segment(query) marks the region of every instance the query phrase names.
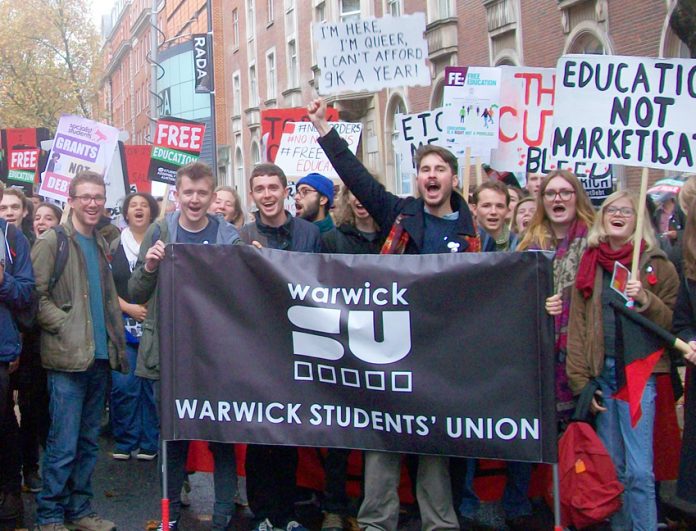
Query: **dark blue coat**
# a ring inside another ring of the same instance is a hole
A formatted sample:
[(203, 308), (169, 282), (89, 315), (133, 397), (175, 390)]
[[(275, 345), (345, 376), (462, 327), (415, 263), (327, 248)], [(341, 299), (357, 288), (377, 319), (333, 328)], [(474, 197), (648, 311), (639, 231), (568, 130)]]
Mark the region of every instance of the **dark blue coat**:
[[(7, 223), (4, 219), (0, 219), (0, 230), (4, 235), (6, 259), (3, 278), (0, 288), (0, 362), (10, 362), (15, 360), (21, 352), (21, 338), (13, 316), (14, 311), (27, 308), (31, 303), (31, 297), (35, 284), (30, 253), (30, 245), (25, 236), (13, 225)], [(10, 245), (11, 240), (14, 244), (12, 249)]]

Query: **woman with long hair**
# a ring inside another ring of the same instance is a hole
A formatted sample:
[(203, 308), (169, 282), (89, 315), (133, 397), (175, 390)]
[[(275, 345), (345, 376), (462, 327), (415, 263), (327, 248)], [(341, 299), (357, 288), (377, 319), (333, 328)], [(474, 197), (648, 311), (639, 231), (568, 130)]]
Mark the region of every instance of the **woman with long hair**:
[(633, 193), (622, 191), (611, 194), (604, 202), (589, 233), (587, 248), (581, 260), (571, 301), (566, 368), (571, 389), (576, 396), (594, 379), (599, 387), (589, 409), (596, 415), (596, 429), (615, 465), (618, 477), (625, 487), (623, 508), (612, 517), (612, 527), (617, 529), (654, 530), (658, 525), (653, 466), (653, 435), (656, 401), (655, 373), (670, 373), (670, 359), (666, 351), (655, 363), (642, 393), (641, 403), (642, 415), (637, 422), (632, 418), (628, 402), (615, 398), (624, 365), (621, 351), (616, 348), (617, 323), (612, 303), (626, 304), (628, 298), (640, 314), (663, 328), (670, 328), (672, 321), (672, 309), (676, 300), (679, 282), (675, 268), (660, 248), (650, 222), (644, 223), (640, 241), (639, 278), (628, 280), (623, 289), (615, 289), (616, 272), (632, 267), (634, 240), (639, 209), (646, 210)]
[(556, 170), (549, 173), (540, 186), (536, 199), (536, 210), (517, 250), (546, 250), (555, 252), (553, 268), (554, 295), (546, 300), (546, 311), (555, 318), (556, 388), (556, 403), (559, 420), (563, 421), (568, 420), (574, 410), (574, 400), (568, 385), (565, 366), (568, 320), (570, 305), (570, 297), (580, 259), (586, 247), (588, 230), (594, 220), (594, 211), (590, 201), (579, 180), (573, 173), (566, 170)]
[(375, 254), (379, 253), (382, 243), (379, 233), (379, 227), (369, 213), (355, 197), (347, 187), (342, 185), (336, 200), (334, 220), (337, 229), (325, 232), (322, 236), (323, 248), (324, 252), (347, 254)]
[(237, 191), (231, 186), (222, 185), (215, 188), (215, 199), (212, 203), (209, 209), (210, 213), (223, 215), (226, 221), (233, 224), (239, 229), (244, 225), (244, 212), (241, 203), (241, 199)]
[(46, 203), (39, 203), (36, 207), (33, 219), (33, 230), (36, 237), (37, 238), (45, 232), (59, 224), (61, 220), (63, 212), (57, 205)]
[(510, 229), (512, 233), (516, 234), (521, 237), (529, 225), (536, 210), (537, 206), (537, 199), (530, 196), (528, 196), (519, 200), (519, 202), (514, 207)]
[(685, 203), (687, 214), (685, 227), (683, 235), (683, 257), (681, 281), (673, 319), (673, 330), (678, 336), (689, 344), (692, 351), (684, 356), (689, 363), (687, 366), (684, 414), (684, 424), (682, 445), (677, 486), (677, 496), (692, 503), (696, 503), (696, 458), (694, 458), (694, 449), (696, 449), (696, 371), (693, 366), (696, 362), (696, 214), (696, 195), (689, 203)]
[(130, 303), (128, 295), (128, 281), (135, 266), (141, 245), (151, 245), (143, 241), (146, 231), (159, 214), (159, 205), (151, 194), (137, 192), (127, 195), (123, 202), (123, 214), (127, 225), (117, 239), (112, 242), (111, 249), (113, 258), (112, 269), (124, 322), (129, 363), (129, 374), (112, 371), (111, 412), (111, 422), (115, 445), (112, 457), (117, 460), (129, 460), (133, 451), (138, 450), (137, 456), (139, 460), (152, 460), (157, 456), (159, 427), (152, 381), (135, 375), (139, 343), (142, 333), (141, 324), (147, 315), (147, 306)]

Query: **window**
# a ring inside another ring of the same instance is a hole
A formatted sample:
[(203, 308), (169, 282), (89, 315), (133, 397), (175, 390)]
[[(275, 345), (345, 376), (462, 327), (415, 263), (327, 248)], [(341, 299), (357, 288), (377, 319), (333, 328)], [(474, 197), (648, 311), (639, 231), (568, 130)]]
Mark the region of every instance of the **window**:
[(454, 16), (454, 11), (452, 3), (452, 0), (436, 0), (436, 19), (442, 19), (449, 18)]
[[(235, 151), (235, 174), (236, 182), (241, 183), (239, 182), (244, 182), (244, 164), (242, 152), (241, 148), (238, 146)], [(238, 138), (238, 142), (241, 142), (241, 138)]]
[(258, 107), (259, 100), (258, 89), (258, 85), (257, 74), (255, 65), (249, 65), (249, 107)]
[(288, 46), (288, 84), (289, 88), (293, 88), (299, 86), (297, 56), (296, 41), (293, 39), (288, 42), (287, 48)]
[(296, 31), (295, 12), (295, 7), (294, 0), (285, 0), (285, 25), (286, 35), (290, 36), (294, 35)]
[(275, 98), (277, 90), (276, 87), (277, 86), (276, 81), (277, 76), (276, 73), (276, 65), (275, 52), (276, 51), (272, 50), (266, 53), (266, 72), (267, 82), (266, 99), (270, 100)]
[(359, 20), (361, 16), (360, 0), (340, 0), (340, 22), (347, 22), (357, 20)]
[(269, 24), (273, 22), (274, 20), (274, 0), (267, 0), (267, 23)]
[(326, 22), (326, 1), (322, 0), (317, 2), (315, 8), (315, 21), (320, 22)]
[(241, 115), (242, 104), (241, 97), (242, 99), (241, 90), (241, 78), (239, 72), (235, 72), (233, 75), (232, 85), (233, 83), (233, 115), (237, 116)]
[(232, 19), (233, 41), (233, 45), (235, 48), (239, 47), (239, 15), (238, 10), (239, 9), (235, 8), (232, 13)]
[(590, 54), (605, 55), (605, 48), (602, 42), (593, 34), (589, 32), (585, 32), (577, 36), (571, 46), (571, 53), (582, 54)]
[(396, 17), (401, 16), (402, 12), (402, 8), (401, 4), (402, 0), (387, 0), (387, 14)]
[(254, 140), (251, 144), (251, 158), (252, 163), (254, 166), (260, 163), (261, 162), (260, 153), (258, 142)]
[(400, 153), (396, 147), (399, 135), (399, 131), (396, 125), (395, 116), (398, 114), (406, 114), (407, 111), (403, 101), (400, 97), (396, 97), (395, 101), (390, 106), (388, 117), (391, 122), (391, 135), (392, 145), (390, 146), (393, 157), (395, 184), (396, 183), (397, 194), (410, 194), (413, 192), (412, 187), (412, 178), (411, 174), (402, 172), (402, 158)]
[(254, 4), (255, 0), (247, 0), (247, 9), (246, 28), (247, 40), (252, 40), (255, 36), (255, 6)]

